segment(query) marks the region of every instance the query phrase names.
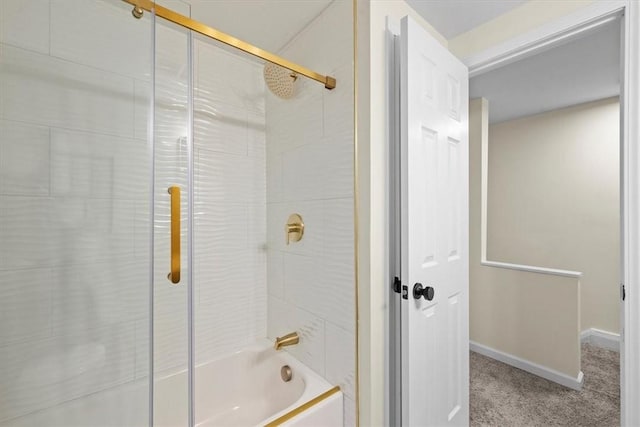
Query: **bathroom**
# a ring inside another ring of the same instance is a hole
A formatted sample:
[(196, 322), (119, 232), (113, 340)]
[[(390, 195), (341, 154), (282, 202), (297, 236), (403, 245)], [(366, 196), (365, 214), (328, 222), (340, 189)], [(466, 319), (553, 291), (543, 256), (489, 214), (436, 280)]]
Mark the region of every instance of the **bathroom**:
[[(550, 302), (564, 302), (538, 289), (499, 306), (489, 300), (509, 293), (479, 291), (477, 266), (487, 262), (482, 216), (484, 175), (473, 173), (489, 158), (471, 146), (488, 132), (487, 109), (469, 99), (469, 80), (556, 47), (571, 49), (571, 41), (619, 21), (619, 108), (620, 148), (620, 253), (619, 280), (606, 280), (608, 300), (620, 313), (619, 355), (609, 367), (619, 374), (619, 424), (640, 426), (640, 293), (632, 291), (640, 284), (640, 166), (638, 117), (640, 113), (640, 3), (634, 0), (500, 0), (488, 2), (469, 0), (0, 0), (0, 427), (223, 426), (295, 426), (478, 425), (471, 411), (470, 327), (480, 326), (469, 307), (483, 307), (489, 319), (503, 326), (524, 325), (520, 320), (504, 321), (496, 314), (513, 312), (518, 320), (529, 307), (542, 310), (530, 324), (552, 332), (533, 336), (553, 339), (558, 330), (569, 331), (573, 347), (581, 345), (580, 317), (562, 324), (549, 315)], [(557, 392), (572, 398), (587, 378), (583, 395), (594, 388), (588, 373), (572, 375), (568, 390), (561, 371), (542, 360), (496, 347), (492, 361), (557, 384)], [(532, 346), (531, 335), (495, 331), (493, 337), (508, 338), (545, 356), (568, 353), (556, 344)], [(494, 262), (491, 271), (549, 274)], [(608, 336), (591, 324), (591, 341)], [(479, 293), (491, 302), (468, 304)], [(537, 89), (531, 79), (517, 79), (526, 88)], [(526, 289), (508, 282), (508, 292)], [(562, 410), (580, 413), (569, 403)], [(487, 377), (509, 382), (505, 375)]]
[[(262, 2), (259, 10), (249, 2), (80, 0), (2, 0), (0, 12), (0, 271), (0, 426), (279, 425), (308, 425), (316, 418), (332, 425), (356, 425), (356, 304), (354, 208), (354, 6), (351, 1)], [(280, 60), (301, 69), (293, 72), (277, 65)], [(323, 83), (306, 75), (329, 77)], [(211, 28), (223, 32), (211, 38)]]

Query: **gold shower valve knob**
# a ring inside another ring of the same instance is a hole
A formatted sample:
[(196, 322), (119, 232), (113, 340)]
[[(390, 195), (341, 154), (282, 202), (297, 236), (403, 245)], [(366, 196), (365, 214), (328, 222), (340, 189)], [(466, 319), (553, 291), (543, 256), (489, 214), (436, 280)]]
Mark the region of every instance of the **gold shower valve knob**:
[(302, 218), (299, 214), (295, 213), (290, 215), (285, 226), (286, 244), (288, 245), (292, 242), (297, 242), (301, 240), (303, 236), (304, 232), (304, 224)]

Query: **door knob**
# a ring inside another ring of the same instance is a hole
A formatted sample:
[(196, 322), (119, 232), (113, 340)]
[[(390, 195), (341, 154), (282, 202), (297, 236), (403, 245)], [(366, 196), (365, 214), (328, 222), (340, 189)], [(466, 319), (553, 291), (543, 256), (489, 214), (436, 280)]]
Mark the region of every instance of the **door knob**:
[(413, 295), (414, 299), (419, 299), (422, 297), (429, 301), (433, 300), (435, 292), (434, 288), (430, 286), (423, 287), (421, 283), (416, 283), (414, 286), (413, 291)]

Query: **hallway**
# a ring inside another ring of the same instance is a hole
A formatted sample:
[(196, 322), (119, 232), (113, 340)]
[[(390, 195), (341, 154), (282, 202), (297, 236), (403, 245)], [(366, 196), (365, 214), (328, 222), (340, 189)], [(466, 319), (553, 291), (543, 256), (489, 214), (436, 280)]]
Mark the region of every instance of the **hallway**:
[(616, 426), (620, 424), (619, 361), (619, 353), (604, 349), (588, 344), (582, 344), (582, 370), (584, 374), (584, 383), (582, 391), (575, 391), (529, 373), (473, 352), (470, 355), (470, 426)]

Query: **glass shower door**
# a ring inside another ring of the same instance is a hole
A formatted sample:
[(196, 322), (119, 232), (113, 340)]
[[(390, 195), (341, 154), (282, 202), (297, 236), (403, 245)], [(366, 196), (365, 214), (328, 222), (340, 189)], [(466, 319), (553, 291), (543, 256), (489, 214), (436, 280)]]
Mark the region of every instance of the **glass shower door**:
[[(189, 426), (189, 390), (190, 270), (190, 165), (193, 157), (191, 147), (191, 89), (192, 57), (190, 48), (191, 36), (186, 29), (158, 17), (155, 29), (155, 69), (153, 86), (154, 132), (154, 200), (152, 216), (154, 220), (153, 297), (153, 333), (152, 358), (154, 378), (153, 385), (153, 426)], [(173, 5), (179, 13), (189, 16), (189, 7), (177, 3)]]
[(146, 12), (138, 21), (131, 16), (131, 6), (116, 0), (1, 0), (0, 5), (0, 425), (86, 426), (143, 425), (149, 424), (150, 368), (149, 349), (151, 234), (150, 218), (152, 169), (150, 137), (147, 124), (151, 103), (153, 17)]

